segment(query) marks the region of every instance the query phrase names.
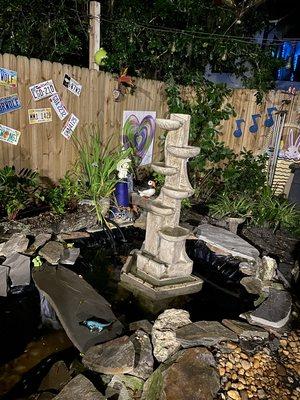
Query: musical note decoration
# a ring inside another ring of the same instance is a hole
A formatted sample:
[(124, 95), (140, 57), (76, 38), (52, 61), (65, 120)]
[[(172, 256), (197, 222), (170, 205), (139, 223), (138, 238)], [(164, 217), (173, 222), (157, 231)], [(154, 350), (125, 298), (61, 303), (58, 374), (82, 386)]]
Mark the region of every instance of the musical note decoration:
[(269, 107), (271, 108), (267, 108), (267, 114), (268, 116), (265, 121), (264, 124), (265, 127), (269, 127), (273, 126), (274, 122), (274, 120), (272, 114), (273, 112), (277, 111), (277, 108), (275, 107)]
[(258, 118), (262, 117), (261, 116), (261, 114), (254, 114), (253, 116), (252, 114), (253, 126), (252, 124), (249, 128), (249, 132), (255, 134), (253, 133), (257, 133), (258, 129), (258, 125), (257, 122)]
[(243, 132), (242, 131), (241, 127), (242, 123), (245, 123), (245, 120), (243, 119), (240, 119), (236, 120), (237, 129), (233, 132), (233, 135), (237, 138), (241, 137)]

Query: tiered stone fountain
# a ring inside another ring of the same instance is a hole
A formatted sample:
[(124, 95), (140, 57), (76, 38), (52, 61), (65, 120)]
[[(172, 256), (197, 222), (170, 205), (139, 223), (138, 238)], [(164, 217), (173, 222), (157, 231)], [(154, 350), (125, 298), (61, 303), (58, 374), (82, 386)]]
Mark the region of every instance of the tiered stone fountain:
[(126, 288), (134, 292), (138, 292), (151, 299), (158, 300), (197, 292), (201, 290), (203, 281), (192, 275), (193, 262), (188, 257), (185, 250), (185, 242), (190, 233), (188, 229), (179, 226), (180, 213), (182, 200), (192, 195), (194, 191), (189, 182), (187, 171), (187, 162), (189, 158), (197, 155), (201, 149), (197, 147), (188, 146), (190, 115), (180, 114), (172, 114), (170, 119), (156, 119), (157, 126), (168, 131), (165, 143), (165, 163), (152, 163), (152, 170), (165, 175), (165, 182), (158, 197), (153, 200), (148, 198), (144, 205), (148, 212), (147, 216), (146, 237), (141, 250), (134, 250), (122, 270), (121, 281)]

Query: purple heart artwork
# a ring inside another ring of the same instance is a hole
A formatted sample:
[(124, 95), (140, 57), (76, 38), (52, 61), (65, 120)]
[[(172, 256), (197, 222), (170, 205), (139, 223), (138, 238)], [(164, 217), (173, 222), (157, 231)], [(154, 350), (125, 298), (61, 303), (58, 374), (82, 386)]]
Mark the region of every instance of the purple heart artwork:
[(144, 165), (148, 164), (152, 162), (153, 151), (153, 147), (155, 132), (155, 122), (156, 114), (155, 112), (137, 111), (125, 111), (123, 118), (123, 125), (122, 142), (124, 147), (127, 148), (132, 147), (136, 156), (141, 159), (140, 165)]

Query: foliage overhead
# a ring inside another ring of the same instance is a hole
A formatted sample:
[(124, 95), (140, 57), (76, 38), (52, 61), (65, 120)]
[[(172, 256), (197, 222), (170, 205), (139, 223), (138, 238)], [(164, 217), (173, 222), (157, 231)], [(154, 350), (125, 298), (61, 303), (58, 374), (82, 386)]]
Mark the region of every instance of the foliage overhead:
[[(271, 87), (276, 60), (272, 56), (272, 47), (260, 47), (251, 40), (256, 33), (261, 31), (268, 26), (268, 9), (265, 4), (270, 0), (152, 0), (143, 1), (137, 0), (101, 0), (101, 44), (107, 51), (108, 56), (105, 69), (114, 72), (119, 72), (121, 67), (128, 66), (131, 74), (149, 78), (165, 80), (172, 76), (176, 83), (189, 83), (196, 73), (203, 73), (209, 64), (214, 72), (232, 72), (244, 78), (245, 84), (249, 87), (265, 91)], [(15, 54), (84, 66), (88, 65), (88, 27), (89, 23), (88, 0), (63, 0), (54, 2), (18, 0), (11, 2), (0, 0), (1, 16), (0, 51)]]

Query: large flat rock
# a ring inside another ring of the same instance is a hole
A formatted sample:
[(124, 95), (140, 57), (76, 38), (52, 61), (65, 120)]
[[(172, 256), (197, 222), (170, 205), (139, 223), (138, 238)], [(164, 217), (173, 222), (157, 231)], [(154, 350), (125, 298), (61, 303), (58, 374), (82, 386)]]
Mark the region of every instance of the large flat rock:
[(203, 241), (210, 249), (212, 251), (220, 255), (229, 255), (237, 258), (243, 260), (254, 262), (258, 259), (259, 255), (259, 251), (254, 247), (250, 244), (238, 236), (229, 231), (225, 229), (221, 228), (208, 224), (203, 224), (197, 228), (195, 233), (198, 239)]
[(95, 387), (87, 378), (80, 374), (79, 374), (68, 383), (62, 390), (53, 400), (69, 400), (73, 399), (92, 400), (105, 400), (105, 398)]
[(106, 374), (122, 374), (129, 373), (134, 370), (135, 352), (134, 345), (127, 335), (113, 340), (90, 348), (83, 357), (82, 361), (85, 366), (93, 371)]
[(11, 280), (11, 286), (22, 286), (29, 285), (31, 280), (30, 261), (30, 257), (18, 253), (14, 253), (14, 254), (10, 256), (4, 261), (3, 265), (7, 266), (10, 270), (9, 272), (9, 276)]
[[(84, 280), (75, 273), (61, 266), (56, 267), (48, 266), (43, 266), (41, 269), (33, 273), (33, 278), (37, 287), (45, 296), (55, 311), (62, 325), (70, 339), (80, 352), (84, 352), (92, 346), (96, 344), (105, 342), (116, 338), (122, 331), (122, 325), (116, 318), (109, 303), (100, 295)], [(110, 322), (115, 321), (108, 329), (105, 329), (101, 332), (90, 332), (87, 327), (79, 325), (80, 322), (93, 317), (100, 318)]]
[(233, 332), (224, 326), (220, 323), (216, 321), (200, 321), (198, 322), (192, 323), (176, 330), (176, 337), (179, 341), (182, 347), (186, 348), (190, 347), (199, 346), (213, 346), (223, 341), (238, 341), (238, 336)]

